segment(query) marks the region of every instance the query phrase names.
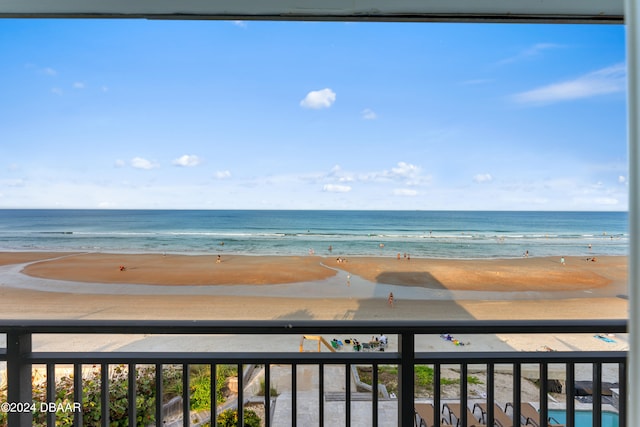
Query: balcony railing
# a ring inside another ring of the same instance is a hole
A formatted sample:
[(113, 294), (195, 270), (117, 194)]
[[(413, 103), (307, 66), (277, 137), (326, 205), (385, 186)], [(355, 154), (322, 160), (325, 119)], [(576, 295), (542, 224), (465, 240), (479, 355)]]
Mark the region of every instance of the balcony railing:
[[(372, 366), (372, 391), (379, 388), (378, 368), (387, 365), (397, 366), (396, 418), (380, 417), (381, 396), (376, 392), (370, 392), (370, 414), (365, 425), (439, 425), (443, 420), (440, 409), (446, 402), (441, 393), (442, 367), (452, 365), (459, 366), (459, 396), (457, 400), (461, 407), (470, 407), (473, 403), (468, 395), (468, 375), (470, 367), (482, 366), (486, 374), (486, 394), (480, 403), (487, 404), (483, 422), (489, 425), (499, 425), (494, 407), (496, 386), (494, 379), (496, 369), (508, 366), (513, 374), (511, 416), (515, 420), (522, 419), (521, 406), (522, 369), (535, 364), (539, 373), (540, 426), (548, 426), (548, 381), (549, 366), (563, 365), (565, 371), (567, 427), (573, 427), (576, 408), (575, 368), (576, 364), (591, 364), (592, 370), (593, 426), (601, 427), (603, 383), (602, 376), (603, 365), (614, 364), (618, 372), (620, 426), (626, 426), (626, 409), (627, 353), (622, 351), (484, 352), (417, 352), (415, 342), (421, 335), (462, 334), (591, 334), (626, 333), (628, 323), (623, 320), (501, 321), (264, 321), (114, 321), (1, 320), (0, 332), (7, 336), (7, 348), (0, 348), (0, 367), (6, 363), (6, 402), (2, 402), (10, 427), (32, 426), (35, 412), (46, 411), (46, 426), (54, 426), (56, 422), (54, 407), (47, 405), (55, 401), (55, 369), (62, 365), (73, 365), (73, 403), (83, 404), (82, 366), (91, 366), (100, 371), (100, 418), (98, 426), (109, 426), (110, 394), (108, 377), (111, 366), (122, 365), (127, 367), (127, 415), (130, 425), (148, 425), (136, 419), (136, 366), (155, 366), (156, 377), (168, 364), (182, 367), (182, 425), (190, 426), (189, 366), (205, 365), (211, 368), (211, 385), (210, 408), (216, 408), (216, 366), (223, 364), (236, 365), (240, 374), (247, 365), (264, 365), (264, 390), (271, 390), (271, 368), (275, 365), (291, 365), (291, 410), (285, 425), (298, 426), (301, 413), (298, 407), (297, 367), (312, 365), (318, 368), (317, 403), (314, 420), (321, 426), (326, 424), (325, 380), (328, 367), (344, 366), (344, 420), (346, 427), (354, 424), (352, 407), (356, 402), (351, 368), (360, 365)], [(352, 352), (227, 352), (144, 351), (140, 352), (103, 351), (79, 352), (64, 351), (48, 352), (33, 351), (32, 338), (39, 334), (56, 334), (62, 343), (70, 334), (253, 335), (319, 335), (330, 336), (363, 335), (368, 336), (382, 333), (393, 338), (397, 345), (384, 351)], [(428, 364), (433, 370), (433, 386), (430, 401), (436, 409), (432, 420), (420, 418), (415, 411), (415, 367)], [(33, 375), (37, 366), (46, 366), (46, 403), (33, 405)], [(280, 425), (272, 417), (272, 399), (264, 392), (264, 426)], [(154, 423), (159, 426), (165, 425), (162, 399), (156, 398)], [(238, 374), (237, 402), (245, 402), (243, 375)], [(83, 426), (83, 412), (76, 410), (73, 415), (74, 426)], [(457, 421), (462, 427), (473, 423), (462, 410)], [(163, 396), (163, 381), (154, 381), (155, 396)], [(238, 425), (245, 425), (242, 416)], [(360, 417), (357, 424), (364, 425)]]

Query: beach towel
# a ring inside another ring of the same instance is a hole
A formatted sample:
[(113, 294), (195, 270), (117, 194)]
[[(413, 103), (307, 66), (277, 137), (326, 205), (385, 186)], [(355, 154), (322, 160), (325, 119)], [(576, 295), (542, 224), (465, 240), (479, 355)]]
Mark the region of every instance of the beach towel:
[(598, 335), (594, 335), (594, 338), (596, 338), (608, 343), (615, 343), (616, 341), (603, 335), (599, 334)]

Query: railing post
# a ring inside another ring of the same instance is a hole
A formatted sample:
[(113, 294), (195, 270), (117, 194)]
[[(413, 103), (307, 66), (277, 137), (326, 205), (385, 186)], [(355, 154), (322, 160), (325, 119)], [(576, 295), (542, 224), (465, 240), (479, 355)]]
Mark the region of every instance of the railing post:
[(434, 365), (434, 376), (433, 380), (434, 396), (434, 408), (435, 408), (433, 420), (427, 420), (427, 423), (432, 422), (434, 426), (440, 426), (440, 418), (441, 410), (440, 412), (441, 402), (441, 363), (437, 362)]
[[(183, 364), (182, 367), (182, 421), (183, 427), (190, 427), (190, 367), (192, 365), (187, 364)], [(238, 378), (238, 382), (240, 385), (241, 374), (239, 371)], [(239, 415), (241, 418), (243, 412), (239, 411)], [(239, 387), (239, 391), (241, 390)]]
[[(32, 403), (32, 370), (30, 364), (24, 362), (25, 356), (30, 354), (32, 350), (32, 337), (31, 333), (22, 333), (8, 332), (7, 337), (7, 398), (9, 403)], [(30, 409), (22, 412), (14, 412), (12, 411), (8, 413), (8, 427), (32, 426), (33, 416)]]
[(548, 364), (545, 362), (539, 364), (540, 382), (540, 427), (548, 427)]
[(640, 256), (640, 120), (640, 85), (638, 75), (640, 71), (640, 5), (637, 0), (625, 0), (625, 15), (627, 58), (627, 81), (628, 86), (627, 103), (628, 115), (627, 120), (628, 136), (629, 176), (629, 267), (629, 339), (627, 396), (625, 404), (627, 405), (627, 425), (632, 426), (640, 425), (640, 406), (636, 404), (640, 398), (640, 330), (638, 326), (640, 322), (640, 264), (638, 260)]
[(414, 379), (415, 357), (415, 337), (414, 333), (406, 331), (401, 331), (398, 335), (398, 348), (401, 359), (399, 367), (398, 378), (399, 383), (398, 386), (399, 393), (398, 398), (398, 425), (404, 427), (412, 427), (414, 422)]
[(593, 427), (602, 427), (602, 366), (600, 362), (593, 361), (592, 370), (592, 380), (593, 400), (592, 407), (593, 419), (592, 423)]
[(516, 362), (518, 363), (514, 363), (513, 370), (513, 416), (514, 424), (518, 425), (516, 421), (521, 419), (521, 399), (522, 377), (522, 366), (520, 362)]
[(136, 400), (136, 376), (136, 363), (128, 363), (128, 388), (127, 393), (128, 399), (128, 414), (129, 426), (136, 425), (137, 414), (136, 413), (137, 409)]
[[(74, 363), (73, 394), (74, 402), (82, 402), (83, 389), (82, 367), (81, 363)], [(74, 411), (74, 419), (73, 423), (74, 427), (82, 427), (83, 423), (82, 411)]]
[(575, 427), (575, 367), (574, 363), (566, 363), (566, 381), (565, 385), (566, 399), (566, 427)]
[(619, 401), (618, 405), (619, 409), (619, 427), (626, 427), (630, 424), (627, 423), (628, 406), (627, 393), (627, 387), (626, 383), (627, 379), (627, 362), (618, 364), (618, 372), (619, 394)]
[[(110, 413), (109, 378), (109, 365), (106, 363), (101, 363), (101, 383), (100, 387), (101, 393), (101, 427), (110, 427)], [(156, 403), (158, 398), (157, 396), (162, 393), (156, 393)], [(158, 425), (162, 425), (162, 421), (161, 418)], [(55, 423), (51, 424), (55, 426)], [(158, 418), (155, 419), (158, 421)]]

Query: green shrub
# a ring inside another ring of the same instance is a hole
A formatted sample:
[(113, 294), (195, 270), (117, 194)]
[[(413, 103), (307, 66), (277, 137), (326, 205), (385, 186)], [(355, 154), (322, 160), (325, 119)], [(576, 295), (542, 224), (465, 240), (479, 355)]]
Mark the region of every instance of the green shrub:
[[(123, 427), (128, 426), (128, 369), (126, 365), (117, 365), (112, 370), (109, 380), (109, 414), (111, 427)], [(136, 372), (136, 426), (143, 426), (152, 425), (155, 421), (155, 384), (156, 376), (154, 367), (137, 367)], [(102, 418), (101, 409), (101, 372), (97, 369), (91, 371), (82, 381), (82, 412), (83, 426), (99, 426)], [(62, 405), (63, 409), (67, 404), (73, 407), (74, 399), (74, 381), (73, 376), (63, 376), (56, 381), (54, 401), (57, 406)], [(38, 409), (41, 402), (46, 402), (46, 382), (40, 382), (33, 385), (33, 401)], [(56, 416), (56, 426), (73, 426), (74, 413), (70, 411), (57, 411)], [(181, 371), (172, 368), (163, 370), (163, 379), (165, 383), (180, 383)], [(33, 413), (33, 425), (37, 427), (46, 426), (46, 413), (38, 410)], [(0, 426), (6, 426), (7, 422), (6, 414), (0, 412)], [(0, 393), (0, 402), (6, 401), (6, 386)]]
[(422, 365), (416, 365), (414, 369), (415, 375), (415, 385), (418, 387), (422, 387), (430, 389), (433, 387), (434, 370), (431, 367)]
[[(237, 410), (229, 409), (219, 414), (216, 420), (216, 427), (236, 427), (239, 425), (238, 412)], [(244, 425), (247, 427), (261, 427), (261, 420), (259, 416), (253, 411), (248, 409), (244, 409)]]
[(216, 399), (217, 403), (224, 403), (225, 399), (222, 392), (226, 385), (227, 381), (230, 377), (238, 377), (238, 371), (236, 365), (216, 365)]
[[(128, 369), (126, 365), (117, 365), (112, 370), (109, 380), (110, 427), (124, 427), (128, 425)], [(136, 425), (145, 426), (155, 423), (155, 367), (137, 367), (136, 372)], [(93, 370), (83, 379), (82, 406), (83, 426), (99, 426), (101, 418), (101, 375), (99, 370)], [(208, 409), (210, 404), (210, 366), (196, 367), (191, 370), (190, 401), (193, 410)], [(164, 366), (162, 377), (164, 394), (163, 404), (173, 397), (182, 395), (182, 366)], [(74, 383), (73, 376), (64, 376), (56, 381), (55, 394), (56, 406), (74, 405)], [(218, 404), (224, 402), (223, 390), (229, 377), (237, 376), (237, 367), (233, 365), (217, 365), (216, 395)], [(38, 409), (41, 402), (46, 402), (46, 382), (41, 382), (33, 385), (33, 400)], [(56, 415), (56, 426), (73, 426), (74, 413), (59, 411)], [(46, 425), (46, 412), (35, 411), (33, 425), (37, 427)], [(6, 385), (0, 389), (0, 402), (7, 402)], [(0, 427), (7, 425), (7, 414), (0, 412)]]
[[(194, 410), (208, 409), (210, 405), (211, 393), (211, 370), (209, 365), (193, 366), (191, 371), (190, 392), (190, 407)], [(216, 403), (224, 403), (225, 399), (223, 392), (229, 378), (237, 376), (237, 365), (216, 365)]]
[[(211, 371), (209, 366), (204, 367), (194, 367), (191, 374), (190, 391), (190, 405), (191, 409), (196, 410), (209, 409), (211, 396)], [(217, 393), (216, 397), (218, 401), (221, 396)]]
[[(125, 365), (118, 365), (113, 370), (109, 379), (109, 414), (111, 427), (123, 427), (128, 426), (128, 370)], [(148, 367), (136, 368), (136, 425), (145, 426), (155, 422), (155, 369)], [(99, 426), (102, 417), (101, 410), (101, 375), (99, 370), (93, 370), (82, 382), (83, 386), (82, 395), (82, 413), (83, 425), (90, 426)], [(64, 406), (69, 405), (73, 406), (74, 400), (74, 381), (73, 376), (64, 376), (56, 381), (55, 392), (55, 404)], [(56, 426), (73, 426), (74, 413), (70, 411), (57, 411), (56, 416)], [(34, 385), (33, 390), (33, 401), (38, 405), (42, 402), (46, 402), (46, 383), (42, 382)], [(33, 426), (46, 426), (46, 412), (36, 411), (33, 416)]]
[[(0, 381), (0, 403), (7, 402), (7, 388), (6, 383), (4, 386)], [(7, 424), (7, 415), (4, 411), (0, 411), (0, 427), (5, 427)]]
[[(266, 388), (265, 381), (263, 380), (260, 381), (260, 386), (259, 390), (257, 394), (259, 396), (264, 396), (265, 394), (265, 386)], [(270, 387), (270, 393), (269, 395), (273, 397), (278, 395), (277, 389), (274, 387)]]
[[(441, 384), (444, 385), (451, 385), (460, 384), (460, 380), (461, 379), (457, 378), (450, 379), (444, 378), (441, 379)], [(472, 376), (467, 376), (467, 383), (470, 384), (482, 384), (482, 382), (478, 377)]]

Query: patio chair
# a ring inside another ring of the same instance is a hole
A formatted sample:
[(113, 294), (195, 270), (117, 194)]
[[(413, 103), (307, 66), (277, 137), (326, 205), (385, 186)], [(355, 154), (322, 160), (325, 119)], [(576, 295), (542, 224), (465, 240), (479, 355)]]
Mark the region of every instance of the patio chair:
[[(540, 427), (540, 414), (536, 408), (530, 403), (521, 403), (521, 415), (526, 419), (525, 424), (527, 425), (531, 425), (535, 427)], [(548, 427), (564, 427), (564, 424), (560, 424), (556, 419), (552, 417), (548, 417)], [(510, 402), (508, 402), (505, 407), (505, 412), (510, 405), (513, 409), (513, 404)]]
[(434, 409), (433, 404), (429, 403), (415, 403), (415, 410), (419, 417), (419, 427), (433, 427), (434, 413)]
[[(455, 403), (445, 403), (443, 406), (442, 413), (445, 414), (445, 409), (448, 413), (448, 423), (457, 427), (464, 427), (461, 423), (462, 405)], [(472, 427), (481, 427), (486, 425), (482, 420), (477, 418), (471, 410), (467, 407), (465, 407), (467, 414), (467, 426)]]
[[(435, 411), (434, 407), (432, 403), (415, 403), (415, 409), (417, 416), (417, 421), (416, 425), (420, 427), (434, 427), (434, 417)], [(446, 426), (450, 425), (446, 419), (442, 417), (441, 424), (442, 426)]]
[[(524, 427), (524, 425), (520, 423), (515, 423), (500, 406), (494, 403), (494, 425), (497, 427)], [(481, 413), (483, 422), (486, 424), (486, 415), (487, 407), (486, 403), (476, 403), (473, 408), (473, 413), (475, 413), (477, 408)]]

